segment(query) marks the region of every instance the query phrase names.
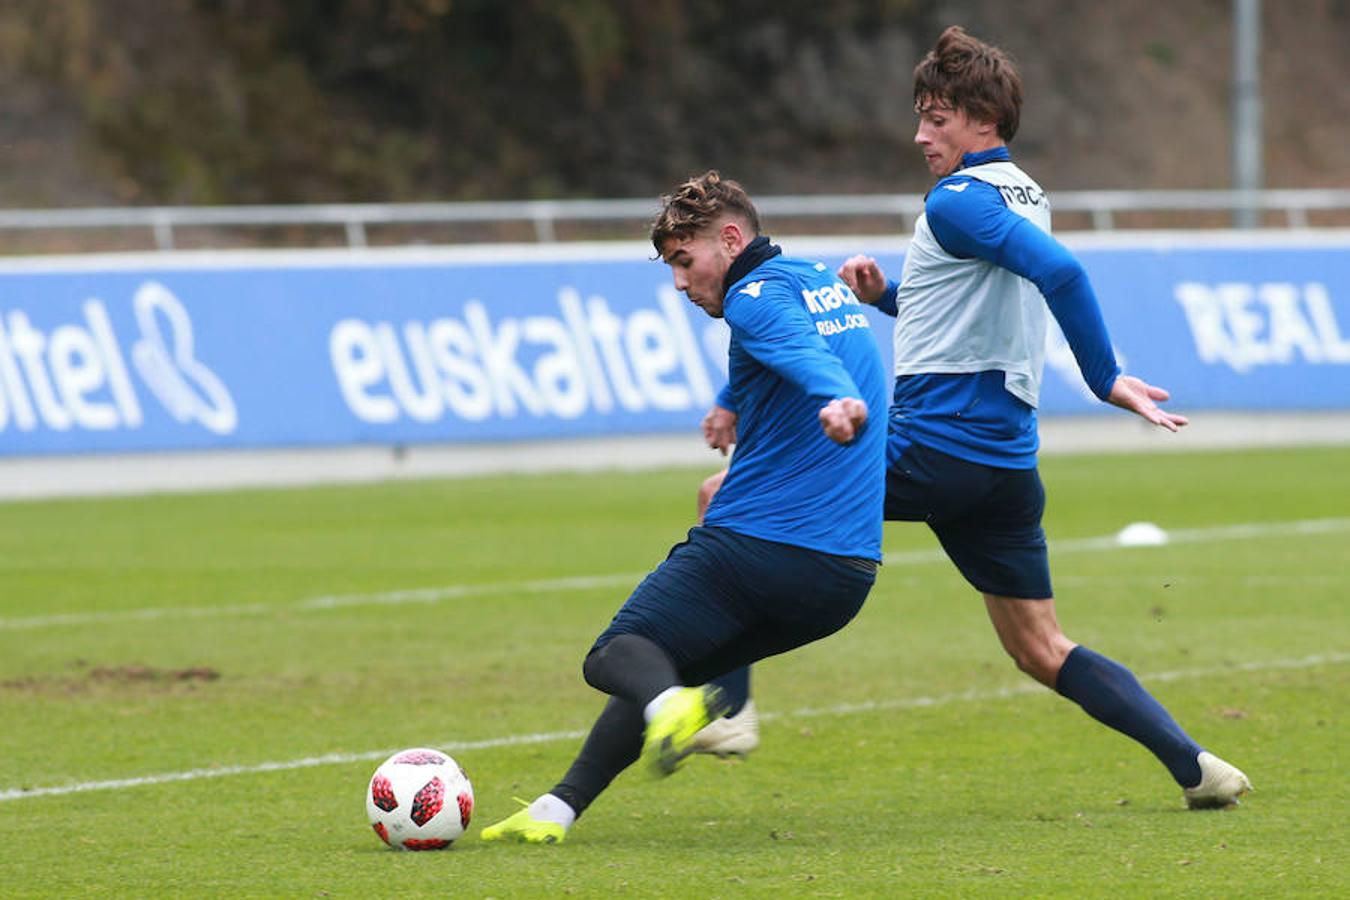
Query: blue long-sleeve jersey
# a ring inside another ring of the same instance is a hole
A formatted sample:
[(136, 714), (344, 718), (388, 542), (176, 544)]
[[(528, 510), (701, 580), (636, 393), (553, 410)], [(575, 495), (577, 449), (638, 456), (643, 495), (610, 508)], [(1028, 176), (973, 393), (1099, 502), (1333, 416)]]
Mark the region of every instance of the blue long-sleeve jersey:
[[(887, 380), (874, 335), (856, 297), (824, 264), (774, 255), (766, 259), (728, 286), (723, 313), (730, 328), (729, 381), (719, 402), (738, 413), (736, 447), (727, 477), (706, 512), (704, 523), (760, 538), (838, 555), (880, 560), (886, 428)], [(832, 400), (853, 396), (866, 402), (870, 418), (852, 442), (841, 446), (824, 435), (818, 411)]]
[[(939, 181), (925, 200), (925, 217), (935, 239), (951, 257), (985, 261), (1027, 279), (1037, 287), (1060, 326), (1090, 389), (1104, 401), (1119, 371), (1093, 288), (1080, 262), (1055, 238), (1009, 207), (997, 186), (957, 171)], [(918, 442), (968, 460), (1001, 467), (1024, 468), (1034, 467), (1038, 445), (1035, 408), (1005, 390), (1003, 372), (993, 370), (978, 372), (904, 374), (896, 379), (892, 410), (892, 444), (888, 455), (896, 459), (908, 442)], [(962, 169), (1010, 159), (1006, 146), (963, 156)], [(877, 307), (892, 315), (896, 315), (897, 282), (892, 281)]]

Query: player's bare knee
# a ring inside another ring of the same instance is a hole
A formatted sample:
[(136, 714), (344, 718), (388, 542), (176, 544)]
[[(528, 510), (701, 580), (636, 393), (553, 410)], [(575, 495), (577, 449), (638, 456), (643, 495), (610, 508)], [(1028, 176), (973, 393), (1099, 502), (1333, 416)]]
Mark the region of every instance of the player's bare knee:
[(1053, 687), (1057, 679), (1059, 670), (1063, 663), (1066, 654), (1058, 653), (1058, 648), (1051, 643), (1006, 648), (1009, 654), (1019, 670), (1046, 686)]
[(1038, 681), (1044, 681), (1039, 675), (1035, 657), (1031, 655), (1015, 652), (1010, 649), (1009, 654), (1018, 670)]

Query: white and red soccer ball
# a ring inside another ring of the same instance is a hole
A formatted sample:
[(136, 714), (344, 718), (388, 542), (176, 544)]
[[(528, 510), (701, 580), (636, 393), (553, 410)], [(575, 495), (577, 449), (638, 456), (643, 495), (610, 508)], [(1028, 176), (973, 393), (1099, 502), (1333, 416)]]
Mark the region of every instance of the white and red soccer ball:
[(463, 768), (447, 754), (433, 749), (414, 748), (397, 752), (379, 766), (372, 777), (366, 795), (366, 808), (372, 828), (391, 848), (402, 850), (435, 850), (447, 848), (466, 831), (471, 818), (474, 800), (472, 786)]

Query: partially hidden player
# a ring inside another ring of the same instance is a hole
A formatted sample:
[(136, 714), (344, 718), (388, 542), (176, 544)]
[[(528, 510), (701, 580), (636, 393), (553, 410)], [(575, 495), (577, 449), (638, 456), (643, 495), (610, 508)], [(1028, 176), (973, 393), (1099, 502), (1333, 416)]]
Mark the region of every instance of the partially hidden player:
[(1042, 524), (1045, 496), (1037, 469), (1038, 433), (1036, 413), (1043, 369), (1048, 309), (1062, 329), (1087, 384), (1098, 398), (1173, 432), (1189, 422), (1157, 406), (1169, 393), (1120, 371), (1091, 283), (1079, 261), (1050, 234), (1050, 205), (1041, 187), (1013, 163), (1007, 145), (1018, 128), (1023, 90), (1017, 70), (1005, 53), (956, 27), (948, 28), (915, 70), (914, 99), (919, 122), (915, 140), (937, 182), (928, 194), (898, 282), (889, 281), (873, 259), (856, 255), (839, 272), (859, 298), (896, 317), (894, 340), (895, 385), (890, 409), (885, 513), (887, 520), (926, 521), (955, 565), (982, 596), (999, 640), (1021, 670), (1081, 706), (1090, 716), (1146, 746), (1172, 774), (1190, 808), (1227, 807), (1252, 788), (1246, 774), (1198, 745), (1126, 667), (1065, 637), (1057, 621)]

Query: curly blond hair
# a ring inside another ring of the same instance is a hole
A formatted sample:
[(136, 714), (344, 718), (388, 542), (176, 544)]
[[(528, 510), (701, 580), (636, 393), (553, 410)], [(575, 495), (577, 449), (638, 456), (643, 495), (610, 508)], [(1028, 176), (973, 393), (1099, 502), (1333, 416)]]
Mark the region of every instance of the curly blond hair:
[(673, 191), (661, 197), (661, 208), (650, 228), (650, 238), (659, 255), (664, 243), (670, 239), (685, 240), (712, 225), (723, 216), (735, 216), (746, 223), (752, 236), (757, 236), (760, 230), (758, 214), (745, 189), (736, 181), (722, 178), (718, 171), (710, 170), (681, 184)]

